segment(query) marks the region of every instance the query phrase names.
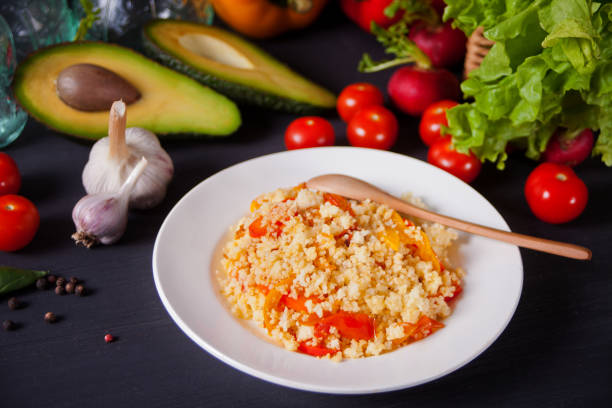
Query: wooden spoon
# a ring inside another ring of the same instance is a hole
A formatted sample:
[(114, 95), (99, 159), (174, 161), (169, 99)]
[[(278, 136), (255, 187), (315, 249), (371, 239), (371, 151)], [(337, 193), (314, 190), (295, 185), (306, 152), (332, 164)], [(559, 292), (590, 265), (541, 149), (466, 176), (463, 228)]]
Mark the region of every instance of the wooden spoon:
[(395, 197), (366, 182), (349, 176), (338, 174), (328, 174), (312, 178), (306, 183), (308, 187), (325, 192), (333, 193), (357, 200), (371, 199), (373, 201), (383, 204), (400, 212), (429, 221), (436, 222), (463, 231), (510, 243), (519, 246), (570, 258), (590, 261), (592, 254), (589, 249), (577, 245), (549, 240), (521, 234), (509, 232), (487, 227), (439, 214), (417, 207)]

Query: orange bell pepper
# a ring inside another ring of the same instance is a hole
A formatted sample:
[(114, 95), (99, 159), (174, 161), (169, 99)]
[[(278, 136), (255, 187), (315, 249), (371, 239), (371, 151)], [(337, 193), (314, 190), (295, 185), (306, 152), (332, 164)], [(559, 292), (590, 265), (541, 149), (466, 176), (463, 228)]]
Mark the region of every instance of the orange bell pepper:
[(327, 2), (326, 0), (211, 0), (215, 12), (221, 19), (238, 32), (253, 38), (269, 38), (290, 30), (304, 28), (315, 20)]

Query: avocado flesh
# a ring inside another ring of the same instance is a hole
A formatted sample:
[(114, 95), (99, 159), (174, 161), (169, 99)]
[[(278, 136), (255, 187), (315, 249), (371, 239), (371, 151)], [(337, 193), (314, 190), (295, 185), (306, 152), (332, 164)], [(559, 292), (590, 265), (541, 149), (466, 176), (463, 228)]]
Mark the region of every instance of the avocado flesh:
[(69, 66), (86, 63), (100, 66), (112, 71), (132, 84), (141, 93), (141, 98), (127, 107), (127, 127), (144, 127), (158, 135), (175, 134), (222, 136), (234, 132), (241, 124), (240, 114), (235, 104), (224, 96), (190, 78), (165, 67), (127, 48), (103, 43), (86, 42), (62, 44), (43, 49), (32, 55), (17, 68), (13, 88), (19, 103), (37, 120), (58, 131), (82, 138), (95, 140), (108, 135), (108, 111), (91, 112), (74, 109), (62, 101), (57, 94), (56, 80), (60, 72)]
[(335, 108), (336, 98), (334, 94), (294, 72), (286, 66), (254, 45), (235, 35), (221, 29), (190, 22), (174, 20), (154, 20), (143, 26), (143, 44), (148, 55), (173, 68), (190, 76), (239, 102), (296, 113), (308, 113)]

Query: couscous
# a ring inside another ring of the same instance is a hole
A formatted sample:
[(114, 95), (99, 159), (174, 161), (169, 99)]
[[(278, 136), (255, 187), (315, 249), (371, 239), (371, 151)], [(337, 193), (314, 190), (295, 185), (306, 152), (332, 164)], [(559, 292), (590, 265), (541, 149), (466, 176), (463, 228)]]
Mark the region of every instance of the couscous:
[(438, 224), (417, 225), (386, 206), (367, 200), (360, 202), (308, 189), (301, 185), (290, 189), (282, 189), (260, 196), (251, 203), (251, 213), (232, 227), (232, 237), (223, 250), (222, 264), (218, 274), (221, 290), (229, 302), (232, 312), (239, 318), (252, 319), (274, 339), (289, 350), (336, 360), (373, 356), (393, 350), (428, 336), (444, 326), (441, 320), (451, 315), (451, 302), (461, 291), (462, 269), (451, 269), (446, 253), (457, 234)]

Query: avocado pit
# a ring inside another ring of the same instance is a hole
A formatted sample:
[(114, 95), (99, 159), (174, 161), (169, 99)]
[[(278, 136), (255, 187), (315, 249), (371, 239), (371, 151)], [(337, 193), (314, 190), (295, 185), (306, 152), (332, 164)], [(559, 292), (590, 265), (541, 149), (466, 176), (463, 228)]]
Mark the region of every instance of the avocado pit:
[(222, 64), (237, 68), (251, 70), (255, 68), (252, 62), (244, 55), (235, 48), (227, 43), (212, 36), (197, 33), (199, 34), (185, 34), (179, 37), (178, 41), (180, 45), (195, 54)]
[(140, 99), (141, 94), (131, 83), (114, 72), (98, 65), (82, 63), (72, 65), (62, 70), (57, 78), (56, 84), (57, 94), (62, 101), (72, 108), (83, 111), (108, 111), (115, 100), (122, 100), (128, 105)]

